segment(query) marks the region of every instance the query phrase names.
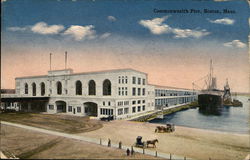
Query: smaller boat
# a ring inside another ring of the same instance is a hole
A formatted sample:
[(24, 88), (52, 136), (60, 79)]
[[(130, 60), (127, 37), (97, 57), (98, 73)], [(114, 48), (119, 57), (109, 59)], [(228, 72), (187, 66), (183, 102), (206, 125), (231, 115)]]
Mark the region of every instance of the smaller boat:
[[(228, 106), (241, 107), (243, 106), (242, 102), (238, 101), (240, 100), (234, 99), (232, 100), (231, 96), (230, 89), (228, 81), (228, 78), (226, 81), (226, 85), (224, 87), (223, 103), (223, 105)], [(237, 96), (237, 93), (235, 93), (235, 96)]]

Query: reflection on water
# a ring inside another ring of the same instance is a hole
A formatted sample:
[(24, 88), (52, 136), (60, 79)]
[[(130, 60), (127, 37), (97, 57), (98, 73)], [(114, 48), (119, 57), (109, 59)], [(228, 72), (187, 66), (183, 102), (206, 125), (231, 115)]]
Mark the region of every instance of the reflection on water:
[(203, 114), (204, 115), (208, 115), (206, 116), (211, 115), (218, 115), (218, 116), (222, 114), (221, 112), (223, 107), (216, 107), (212, 108), (200, 108), (198, 109), (199, 113)]
[(164, 124), (168, 122), (169, 123), (173, 123), (177, 125), (190, 127), (221, 131), (239, 133), (244, 133), (244, 134), (248, 133), (249, 129), (249, 108), (250, 102), (248, 101), (248, 97), (240, 96), (237, 97), (241, 102), (243, 102), (243, 106), (241, 107), (224, 106), (211, 109), (190, 109), (183, 111), (177, 112), (169, 115), (165, 115), (163, 119), (155, 119), (149, 122), (152, 123), (160, 123)]

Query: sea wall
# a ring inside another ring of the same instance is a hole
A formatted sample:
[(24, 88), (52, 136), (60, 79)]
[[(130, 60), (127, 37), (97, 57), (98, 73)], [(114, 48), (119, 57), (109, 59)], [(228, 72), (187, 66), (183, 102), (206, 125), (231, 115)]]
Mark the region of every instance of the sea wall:
[(189, 103), (191, 104), (180, 105), (182, 106), (177, 106), (173, 108), (165, 108), (163, 111), (159, 110), (158, 110), (150, 114), (144, 115), (141, 116), (134, 119), (132, 119), (132, 121), (145, 122), (149, 121), (156, 118), (159, 115), (163, 113), (165, 115), (171, 114), (179, 111), (186, 110), (190, 108), (194, 108), (198, 107), (198, 102), (196, 101), (194, 102)]

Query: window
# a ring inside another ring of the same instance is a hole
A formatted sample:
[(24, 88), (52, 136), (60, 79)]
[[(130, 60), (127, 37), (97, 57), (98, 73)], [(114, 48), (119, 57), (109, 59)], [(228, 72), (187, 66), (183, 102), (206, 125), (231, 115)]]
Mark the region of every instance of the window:
[(138, 96), (142, 95), (141, 94), (141, 88), (138, 88)]
[(60, 81), (58, 81), (56, 87), (57, 85), (57, 94), (60, 95), (62, 94), (62, 85)]
[(54, 110), (54, 105), (49, 105), (49, 110)]
[(118, 81), (119, 85), (121, 82), (121, 77), (119, 76)]
[(81, 111), (81, 107), (77, 107), (77, 112), (80, 113)]
[(132, 107), (132, 113), (135, 113), (136, 111), (136, 107)]
[(90, 80), (88, 84), (88, 94), (91, 95), (96, 95), (96, 85), (94, 80)]
[(123, 113), (123, 108), (119, 109), (118, 110), (118, 115), (122, 115)]
[(124, 101), (124, 105), (129, 105), (129, 101)]
[(143, 105), (142, 108), (143, 111), (145, 111), (145, 105)]
[(141, 110), (141, 106), (138, 106), (137, 109), (138, 112), (142, 111)]
[(108, 106), (112, 105), (111, 104), (110, 100), (108, 103)]
[(103, 101), (103, 106), (105, 106), (105, 101)]
[(72, 112), (72, 106), (68, 106), (68, 112)]
[(136, 101), (132, 101), (132, 104), (136, 104)]
[(29, 84), (25, 83), (25, 92), (23, 93), (28, 94), (28, 85)]
[(145, 84), (145, 80), (144, 78), (142, 83), (143, 83), (144, 86)]
[(142, 95), (145, 95), (145, 88), (143, 88), (142, 91)]
[(121, 95), (121, 89), (122, 88), (118, 87), (118, 95)]
[(124, 84), (124, 76), (122, 76), (122, 84)]
[(82, 85), (81, 81), (77, 80), (79, 81), (76, 81), (75, 87), (76, 91), (76, 95), (82, 95)]
[(122, 87), (122, 95), (124, 95), (124, 87)]
[(140, 104), (141, 102), (141, 100), (138, 100), (137, 103)]
[(132, 77), (132, 84), (136, 84), (136, 77)]
[(142, 84), (141, 83), (141, 78), (138, 78), (138, 85)]
[(41, 91), (41, 96), (44, 96), (45, 94), (45, 83), (43, 81), (40, 85)]
[(126, 75), (125, 77), (125, 83), (127, 84), (128, 83), (128, 79)]
[(103, 86), (103, 95), (111, 95), (111, 84), (110, 80), (106, 79), (105, 81), (104, 79)]
[(35, 96), (36, 96), (36, 84), (34, 83), (32, 83), (32, 95)]
[(136, 94), (136, 88), (134, 86), (132, 89), (132, 95), (135, 96)]
[(145, 103), (145, 100), (142, 100), (142, 103)]
[(125, 87), (125, 94), (126, 96), (128, 92), (127, 91), (127, 87)]
[(124, 108), (124, 114), (128, 114), (129, 112), (129, 108)]

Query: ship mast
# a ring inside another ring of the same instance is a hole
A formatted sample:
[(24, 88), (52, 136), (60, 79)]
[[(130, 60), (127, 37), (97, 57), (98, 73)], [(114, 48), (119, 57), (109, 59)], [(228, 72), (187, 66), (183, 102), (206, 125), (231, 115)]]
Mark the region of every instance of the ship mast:
[(209, 77), (208, 82), (209, 80), (208, 85), (208, 90), (212, 89), (212, 82), (213, 72), (212, 59), (210, 59), (210, 66)]

